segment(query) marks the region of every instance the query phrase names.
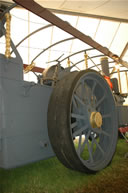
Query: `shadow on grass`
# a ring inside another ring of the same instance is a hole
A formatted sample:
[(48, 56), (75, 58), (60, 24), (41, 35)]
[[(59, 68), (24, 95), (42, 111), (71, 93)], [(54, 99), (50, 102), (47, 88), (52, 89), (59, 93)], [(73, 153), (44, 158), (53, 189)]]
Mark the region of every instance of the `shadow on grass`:
[[(66, 193), (70, 192), (77, 193), (102, 193), (100, 192), (109, 193), (128, 193), (128, 159), (123, 158), (125, 154), (128, 150), (128, 144), (123, 140), (119, 140), (116, 153), (112, 162), (110, 166), (95, 175), (89, 175), (70, 170), (64, 167), (56, 158), (52, 158), (45, 160), (39, 162), (15, 169), (7, 170), (0, 169), (0, 193)], [(117, 191), (121, 188), (118, 187), (121, 187), (122, 192)], [(116, 187), (116, 191), (113, 188)]]

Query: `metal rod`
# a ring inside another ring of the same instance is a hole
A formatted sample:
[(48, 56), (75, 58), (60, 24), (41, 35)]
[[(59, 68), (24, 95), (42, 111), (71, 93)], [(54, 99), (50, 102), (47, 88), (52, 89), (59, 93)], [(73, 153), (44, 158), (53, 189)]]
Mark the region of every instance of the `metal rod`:
[[(93, 58), (102, 57), (105, 55), (99, 55), (90, 57), (88, 55), (88, 59), (92, 60)], [(84, 58), (83, 60), (81, 60), (74, 64), (77, 65), (82, 62), (84, 62)], [(92, 63), (95, 65), (93, 66), (98, 68), (98, 70), (101, 70), (96, 66), (100, 66), (96, 64), (92, 61)], [(100, 63), (100, 65), (101, 65), (101, 64)]]
[[(28, 35), (18, 43), (15, 47), (15, 50), (20, 44), (21, 46), (21, 42), (22, 43), (27, 39), (38, 32), (40, 32), (40, 31), (48, 28), (54, 26), (51, 24), (44, 26), (34, 31)], [(14, 48), (11, 52), (11, 55), (14, 51)]]
[(118, 76), (119, 87), (120, 93), (122, 93), (121, 80), (120, 76), (120, 72), (118, 68), (117, 70)]
[(128, 49), (128, 41), (122, 52), (120, 56), (121, 60), (123, 58), (126, 53)]
[[(116, 67), (113, 67), (113, 68), (110, 74), (110, 79), (116, 70)], [(109, 69), (110, 69), (110, 68), (109, 67)]]
[(93, 39), (97, 38), (96, 37), (96, 35), (98, 31), (99, 27), (101, 23), (101, 19), (100, 19), (97, 26)]
[[(52, 26), (51, 37), (50, 41), (50, 45), (52, 45), (53, 38), (54, 26)], [(51, 52), (51, 48), (49, 49), (48, 62), (50, 61)]]
[(69, 55), (60, 61), (61, 62), (62, 62), (67, 59), (75, 55), (80, 54), (80, 53), (89, 51), (94, 50), (94, 48), (90, 48), (88, 49), (84, 50), (86, 49), (82, 50), (81, 50), (70, 55)]
[[(90, 69), (94, 68), (95, 66), (96, 65), (92, 66), (91, 65)], [(109, 64), (112, 63), (114, 63), (114, 61), (110, 61), (112, 62), (109, 62)], [(97, 66), (100, 66), (102, 64), (97, 64)], [(109, 67), (109, 69), (110, 69), (114, 67)]]
[(67, 63), (67, 67), (70, 67), (71, 62), (69, 58), (68, 57)]
[[(120, 73), (124, 72), (128, 72), (128, 70), (120, 70)], [(113, 74), (116, 74), (118, 72), (113, 72)]]
[(86, 52), (85, 52), (84, 56), (85, 62), (85, 69), (88, 69), (88, 56)]
[[(72, 40), (72, 44), (71, 42), (69, 53), (71, 53), (73, 46), (74, 40)], [(78, 15), (76, 22), (75, 27), (76, 29), (78, 24), (79, 18), (79, 16)]]
[[(124, 72), (128, 72), (128, 70), (120, 70), (120, 73)], [(118, 72), (113, 72), (113, 74), (116, 74)]]
[[(28, 38), (28, 65), (30, 61), (30, 38)], [(30, 34), (30, 12), (28, 10), (28, 34)]]
[(68, 38), (57, 42), (53, 44), (46, 48), (42, 51), (35, 57), (33, 59), (31, 63), (33, 63), (39, 56), (52, 47), (64, 42), (75, 39), (75, 37), (70, 37), (72, 38)]
[(117, 33), (119, 30), (121, 23), (122, 22), (120, 22), (115, 32), (111, 42), (109, 46), (109, 50), (111, 46), (117, 34)]
[(11, 31), (11, 17), (10, 13), (6, 13), (5, 15), (6, 21), (6, 33), (5, 38), (6, 36), (6, 46), (5, 55), (7, 58), (11, 57), (10, 49), (11, 47), (11, 33), (10, 35)]
[(104, 47), (95, 41), (90, 37), (81, 32), (72, 26), (67, 22), (64, 21), (52, 13), (47, 9), (41, 6), (33, 0), (16, 0), (12, 0), (14, 1), (23, 7), (32, 12), (38, 16), (42, 18), (56, 26), (61, 29), (77, 38), (87, 44), (96, 49), (105, 55), (115, 60), (116, 63), (119, 63), (128, 68), (128, 62), (124, 61), (117, 56), (115, 59), (114, 55), (115, 57), (115, 54), (109, 51), (108, 48)]
[(126, 78), (127, 90), (127, 94), (128, 92), (128, 78), (126, 70), (125, 73)]

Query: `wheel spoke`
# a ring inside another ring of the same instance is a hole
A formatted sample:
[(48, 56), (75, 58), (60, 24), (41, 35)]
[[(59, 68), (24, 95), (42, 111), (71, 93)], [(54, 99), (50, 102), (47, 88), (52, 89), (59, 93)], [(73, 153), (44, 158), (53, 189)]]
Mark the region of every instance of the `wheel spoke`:
[(91, 132), (91, 130), (89, 130), (87, 136), (85, 136), (85, 139), (82, 145), (81, 146), (80, 151), (80, 155), (84, 150), (85, 146), (87, 142)]
[(90, 103), (91, 95), (90, 88), (87, 84), (86, 82), (85, 85), (85, 89), (86, 95), (86, 99), (89, 100)]
[(109, 113), (110, 114), (106, 114), (102, 115), (102, 119), (107, 118), (111, 118), (111, 114)]
[(102, 130), (102, 128), (92, 128), (92, 130), (93, 132), (98, 134), (102, 134), (106, 136), (110, 137), (110, 133), (109, 135), (106, 131)]
[(74, 98), (82, 105), (85, 106), (85, 104), (82, 100), (78, 95), (74, 94)]
[(81, 98), (84, 99), (85, 97), (85, 92), (86, 94), (84, 79), (81, 83)]
[(94, 95), (94, 91), (96, 87), (97, 83), (95, 82), (94, 82), (91, 93), (91, 97), (92, 96)]
[(93, 152), (94, 139), (95, 138), (92, 138), (91, 145), (90, 150), (91, 148), (91, 152)]
[(74, 106), (76, 110), (78, 107), (74, 97), (74, 95), (72, 99), (73, 103), (73, 108)]
[(97, 102), (96, 107), (96, 108), (99, 107), (100, 104), (104, 101), (105, 97), (105, 95), (103, 95), (103, 97)]
[(77, 151), (78, 154), (80, 154), (80, 150), (82, 139), (82, 132), (81, 135), (79, 137), (79, 141)]
[[(91, 173), (97, 172), (105, 167), (110, 163), (113, 156), (116, 148), (118, 129), (118, 124), (115, 118), (116, 111), (115, 104), (111, 91), (108, 86), (103, 77), (98, 73), (92, 70), (88, 70), (86, 71), (76, 72), (72, 72), (62, 79), (58, 83), (51, 96), (48, 111), (48, 126), (49, 138), (54, 151), (58, 158), (66, 167), (79, 171)], [(64, 142), (63, 144), (61, 140), (66, 141), (66, 147)], [(57, 132), (62, 136), (58, 138)], [(56, 100), (56, 96), (60, 96)], [(67, 116), (62, 116), (65, 114)], [(66, 129), (69, 128), (69, 131)]]
[(91, 163), (95, 162), (94, 161), (92, 152), (88, 141), (87, 142), (87, 146), (89, 154), (90, 160)]
[(79, 150), (80, 156), (84, 150), (86, 144), (88, 140), (88, 139), (85, 138), (84, 142), (83, 143), (80, 148), (80, 152)]
[(78, 125), (77, 121), (71, 124), (71, 129), (72, 129)]
[(110, 134), (109, 134), (103, 130), (101, 128), (101, 134), (105, 135), (106, 136), (110, 137)]
[(101, 106), (96, 109), (98, 110), (96, 111), (101, 112)]
[(82, 132), (88, 128), (88, 125), (86, 125), (82, 127), (77, 130), (73, 133), (73, 138), (77, 136), (82, 133)]
[(94, 144), (95, 143), (97, 147), (100, 151), (102, 154), (103, 156), (105, 154), (104, 150), (102, 148), (99, 144), (95, 139), (93, 136), (94, 140)]
[(83, 115), (78, 114), (74, 113), (72, 113), (71, 116), (73, 118), (84, 120), (88, 119)]

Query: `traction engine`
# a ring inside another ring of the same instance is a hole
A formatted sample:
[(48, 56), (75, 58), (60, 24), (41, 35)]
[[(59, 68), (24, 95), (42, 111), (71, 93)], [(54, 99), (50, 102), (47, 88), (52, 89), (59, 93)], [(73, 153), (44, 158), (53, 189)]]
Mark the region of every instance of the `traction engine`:
[[(24, 67), (22, 59), (16, 47), (10, 38), (9, 31), (10, 25), (8, 21), (10, 16), (9, 11), (17, 5), (15, 3), (10, 7), (3, 10), (0, 14), (0, 37), (6, 36), (6, 55), (0, 54), (0, 167), (7, 169), (17, 167), (29, 163), (49, 158), (55, 156), (68, 168), (82, 172), (90, 173), (94, 173), (104, 168), (110, 164), (116, 149), (118, 134), (118, 128), (123, 127), (127, 128), (128, 122), (128, 106), (123, 105), (127, 94), (120, 94), (118, 86), (117, 78), (111, 79), (109, 71), (108, 57), (113, 58), (117, 63), (121, 63), (127, 66), (127, 62), (122, 61), (119, 57), (115, 57), (115, 55), (85, 35), (82, 36), (80, 32), (74, 28), (68, 23), (61, 20), (61, 23), (58, 22), (58, 18), (48, 11), (40, 6), (32, 0), (26, 1), (15, 0), (15, 2), (36, 14), (44, 18), (63, 30), (68, 30), (68, 33), (90, 45), (94, 48), (99, 49), (106, 56), (101, 59), (102, 72), (98, 72), (90, 69), (79, 71), (72, 71), (73, 65), (65, 68), (61, 67), (60, 58), (57, 60), (57, 64), (45, 69), (41, 75), (37, 76), (38, 80), (37, 83), (24, 81), (23, 78), (23, 71)], [(10, 56), (10, 45), (14, 52), (15, 58)], [(33, 70), (32, 64), (28, 70)]]

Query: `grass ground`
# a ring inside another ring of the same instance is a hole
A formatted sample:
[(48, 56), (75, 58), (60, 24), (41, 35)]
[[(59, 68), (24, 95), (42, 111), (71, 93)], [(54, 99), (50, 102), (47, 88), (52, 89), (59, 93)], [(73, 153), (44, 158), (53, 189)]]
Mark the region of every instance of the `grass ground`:
[(73, 171), (66, 168), (55, 158), (47, 159), (49, 160), (44, 160), (39, 162), (15, 169), (7, 170), (0, 169), (0, 193), (128, 193), (128, 158), (124, 158), (124, 154), (128, 152), (128, 145), (125, 140), (120, 139), (117, 146), (117, 150), (113, 160), (110, 166), (94, 175), (89, 175)]

